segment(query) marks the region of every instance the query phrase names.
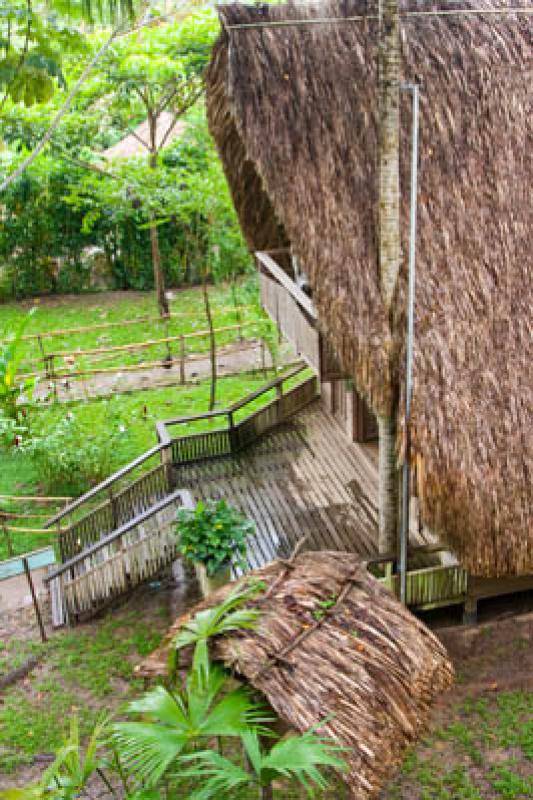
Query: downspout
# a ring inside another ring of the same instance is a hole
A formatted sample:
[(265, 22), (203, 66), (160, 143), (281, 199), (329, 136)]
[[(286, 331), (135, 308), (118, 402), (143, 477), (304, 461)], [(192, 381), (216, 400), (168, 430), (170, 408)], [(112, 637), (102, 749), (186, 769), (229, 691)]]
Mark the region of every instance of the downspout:
[(408, 268), (407, 329), (406, 352), (405, 403), (404, 429), (405, 433), (405, 450), (402, 471), (402, 487), (399, 570), (400, 590), (400, 601), (405, 604), (407, 597), (407, 555), (409, 536), (410, 510), (410, 489), (411, 477), (410, 473), (411, 441), (410, 429), (412, 392), (414, 322), (415, 289), (416, 271), (416, 252), (418, 160), (419, 112), (419, 86), (412, 84), (406, 84), (401, 88), (412, 93), (412, 128), (411, 161), (409, 261)]

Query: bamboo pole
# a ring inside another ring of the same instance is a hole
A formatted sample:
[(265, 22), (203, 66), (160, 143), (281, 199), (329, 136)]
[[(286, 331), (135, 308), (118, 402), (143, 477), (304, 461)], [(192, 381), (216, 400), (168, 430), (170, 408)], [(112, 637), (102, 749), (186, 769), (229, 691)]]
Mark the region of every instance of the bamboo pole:
[(68, 496), (22, 496), (0, 495), (0, 501), (26, 502), (45, 503), (60, 503), (67, 502), (73, 499), (71, 496), (67, 497)]
[(40, 632), (41, 639), (43, 643), (46, 643), (47, 639), (37, 598), (27, 558), (23, 556), (22, 561), (23, 566), (29, 586), (32, 598), (32, 601)]
[[(173, 312), (162, 318), (159, 316), (145, 316), (134, 319), (107, 323), (101, 323), (94, 325), (68, 329), (58, 329), (50, 331), (46, 331), (35, 334), (28, 334), (22, 337), (22, 341), (31, 341), (46, 338), (51, 338), (59, 336), (66, 336), (95, 331), (119, 327), (124, 327), (153, 321), (158, 323), (163, 322), (167, 319), (176, 319), (197, 318), (198, 312), (178, 313)], [(240, 311), (255, 309), (254, 305), (246, 305), (238, 307)], [(1, 339), (0, 344), (4, 344), (10, 340), (5, 339)]]

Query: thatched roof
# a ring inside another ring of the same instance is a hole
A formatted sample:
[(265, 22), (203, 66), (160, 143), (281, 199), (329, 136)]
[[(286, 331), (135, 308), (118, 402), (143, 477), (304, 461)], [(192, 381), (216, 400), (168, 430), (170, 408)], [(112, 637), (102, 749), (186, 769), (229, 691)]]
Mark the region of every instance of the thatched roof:
[[(128, 134), (121, 140), (111, 147), (105, 150), (102, 154), (106, 160), (123, 159), (138, 156), (147, 155), (149, 151), (150, 139), (150, 128), (148, 119), (136, 127), (133, 132)], [(182, 120), (177, 121), (173, 126), (174, 115), (164, 111), (158, 116), (157, 131), (157, 147), (159, 148), (165, 139), (165, 146), (170, 145), (174, 140), (182, 136), (187, 124)]]
[[(533, 21), (531, 16), (460, 15), (402, 19), (403, 79), (421, 84), (421, 135), (413, 435), (419, 493), (425, 521), (452, 546), (474, 575), (533, 573), (532, 479), (533, 473), (533, 410), (531, 390), (533, 283), (532, 279), (531, 210), (533, 115), (531, 106)], [(251, 250), (275, 248), (289, 242), (310, 280), (323, 328), (357, 387), (378, 414), (389, 414), (398, 377), (389, 373), (388, 320), (381, 300), (377, 260), (377, 40), (376, 3), (365, 0), (338, 0), (310, 5), (249, 7), (236, 4), (219, 9), (225, 29), (215, 49), (208, 77), (209, 125), (219, 149), (244, 234)], [(405, 92), (402, 98), (402, 248), (404, 257), (393, 315), (393, 333), (398, 349), (403, 350), (409, 194), (410, 99)], [(369, 14), (375, 18), (342, 24), (234, 29), (233, 25), (312, 17), (345, 17)], [(461, 7), (495, 7), (486, 0), (472, 0)], [(430, 10), (431, 0), (420, 6), (417, 10)]]
[[(302, 732), (330, 717), (323, 730), (346, 748), (349, 771), (346, 776), (353, 797), (362, 800), (373, 797), (401, 760), (405, 750), (423, 730), (432, 700), (451, 684), (453, 671), (443, 646), (434, 635), (373, 578), (353, 554), (326, 552), (307, 552), (296, 557), (290, 570), (278, 560), (252, 573), (266, 582), (267, 590), (257, 604), (262, 612), (256, 630), (237, 632), (214, 641), (213, 655), (263, 694), (277, 713), (291, 728)], [(166, 675), (168, 643), (178, 630), (205, 602), (175, 622), (163, 647), (145, 661), (140, 674), (147, 676)], [(337, 598), (337, 604), (317, 621), (313, 613), (320, 609), (319, 602)], [(209, 599), (209, 606), (220, 602), (231, 587), (227, 586)]]

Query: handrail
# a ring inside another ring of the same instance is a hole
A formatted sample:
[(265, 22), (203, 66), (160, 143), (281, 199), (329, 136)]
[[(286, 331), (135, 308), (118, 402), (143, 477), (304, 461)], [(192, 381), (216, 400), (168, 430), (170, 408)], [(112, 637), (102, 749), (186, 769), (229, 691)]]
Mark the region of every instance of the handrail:
[(302, 362), (287, 372), (261, 387), (248, 395), (243, 399), (233, 404), (226, 409), (228, 413), (233, 413), (252, 402), (263, 394), (267, 393), (278, 386), (283, 384), (287, 380), (289, 380), (308, 368), (307, 364)]
[(273, 380), (247, 395), (242, 399), (224, 409), (208, 412), (201, 414), (173, 418), (157, 422), (156, 426), (160, 443), (170, 443), (171, 439), (165, 429), (168, 426), (182, 424), (186, 424), (204, 419), (210, 419), (231, 414), (275, 388), (308, 368), (306, 363), (302, 362), (290, 370), (282, 375), (278, 376)]
[(159, 443), (110, 476), (87, 492), (79, 497), (61, 511), (45, 522), (44, 527), (48, 528), (69, 514), (85, 502), (111, 486), (114, 483), (130, 473), (136, 468), (153, 456), (159, 453), (165, 448), (166, 444)]
[(190, 492), (186, 490), (177, 490), (162, 500), (156, 503), (147, 510), (140, 514), (80, 553), (62, 564), (55, 570), (44, 578), (43, 582), (47, 584), (88, 557), (93, 555), (104, 547), (108, 545), (145, 521), (152, 516), (165, 508), (179, 498), (182, 500), (183, 507), (189, 508), (193, 508), (194, 504)]

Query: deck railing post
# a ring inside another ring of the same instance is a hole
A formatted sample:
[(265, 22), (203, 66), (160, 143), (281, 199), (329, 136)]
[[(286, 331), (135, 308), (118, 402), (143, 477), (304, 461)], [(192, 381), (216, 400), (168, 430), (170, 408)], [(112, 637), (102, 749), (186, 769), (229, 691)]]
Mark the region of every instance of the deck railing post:
[(234, 415), (231, 410), (228, 414), (228, 425), (229, 433), (230, 451), (232, 455), (237, 451), (236, 432), (234, 419)]
[(186, 377), (185, 374), (186, 345), (184, 336), (182, 334), (180, 337), (180, 359), (179, 366), (180, 384), (184, 386)]
[(119, 526), (118, 517), (118, 510), (114, 493), (112, 487), (108, 487), (108, 495), (110, 504), (112, 521), (113, 527), (115, 529)]
[(6, 522), (4, 521), (2, 526), (4, 531), (8, 555), (10, 558), (14, 556), (14, 552), (10, 535), (8, 526)]

